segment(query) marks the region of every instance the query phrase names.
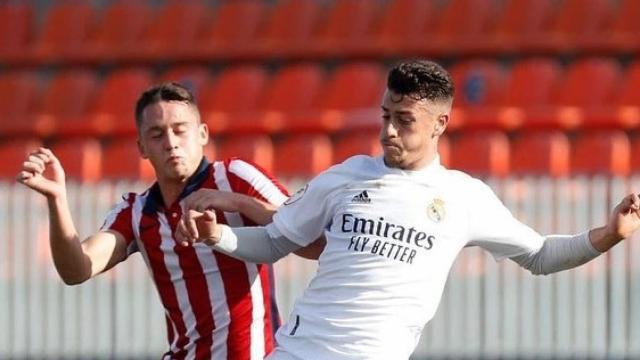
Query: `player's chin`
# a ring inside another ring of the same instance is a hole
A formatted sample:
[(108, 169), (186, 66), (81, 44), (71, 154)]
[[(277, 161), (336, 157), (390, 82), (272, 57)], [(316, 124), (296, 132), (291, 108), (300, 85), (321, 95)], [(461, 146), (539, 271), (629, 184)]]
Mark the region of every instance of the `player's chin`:
[(166, 166), (165, 169), (165, 175), (169, 178), (178, 180), (181, 179), (187, 178), (192, 174), (190, 174), (188, 169), (186, 165), (180, 164), (171, 164), (173, 165)]
[(395, 152), (395, 151), (390, 152), (384, 151), (384, 155), (385, 164), (390, 167), (400, 167), (400, 166), (403, 162), (403, 158), (399, 152)]

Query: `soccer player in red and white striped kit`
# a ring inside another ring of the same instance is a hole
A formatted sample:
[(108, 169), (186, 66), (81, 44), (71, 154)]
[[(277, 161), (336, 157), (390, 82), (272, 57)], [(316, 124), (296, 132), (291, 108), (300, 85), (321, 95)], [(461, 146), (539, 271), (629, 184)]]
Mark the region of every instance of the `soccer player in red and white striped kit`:
[[(174, 232), (182, 214), (182, 205), (187, 195), (199, 190), (215, 208), (219, 219), (232, 227), (269, 223), (274, 212), (288, 197), (285, 189), (273, 178), (257, 165), (235, 158), (209, 163), (203, 155), (203, 148), (209, 140), (207, 125), (202, 123), (193, 95), (179, 84), (169, 83), (156, 86), (143, 93), (136, 105), (137, 142), (142, 156), (150, 161), (158, 181), (141, 194), (129, 193), (109, 213), (101, 229), (81, 242), (71, 216), (67, 200), (64, 169), (50, 149), (41, 148), (28, 155), (16, 180), (46, 196), (50, 220), (50, 241), (54, 263), (59, 274), (66, 284), (79, 284), (111, 268), (135, 252), (141, 253), (151, 273), (166, 312), (169, 348), (162, 359), (261, 359), (274, 348), (274, 333), (279, 325), (271, 266), (240, 261), (200, 244), (187, 247), (180, 246), (174, 239)], [(297, 253), (306, 257), (317, 257), (313, 246)], [(51, 177), (42, 176), (46, 168), (53, 170)]]

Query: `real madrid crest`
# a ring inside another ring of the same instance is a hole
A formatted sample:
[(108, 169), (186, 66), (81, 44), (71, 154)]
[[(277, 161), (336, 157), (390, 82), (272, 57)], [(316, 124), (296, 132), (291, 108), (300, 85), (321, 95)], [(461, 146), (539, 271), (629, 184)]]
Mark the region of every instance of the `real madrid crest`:
[(435, 222), (439, 222), (443, 220), (446, 214), (444, 201), (438, 198), (434, 198), (432, 202), (427, 209), (427, 214), (430, 219)]

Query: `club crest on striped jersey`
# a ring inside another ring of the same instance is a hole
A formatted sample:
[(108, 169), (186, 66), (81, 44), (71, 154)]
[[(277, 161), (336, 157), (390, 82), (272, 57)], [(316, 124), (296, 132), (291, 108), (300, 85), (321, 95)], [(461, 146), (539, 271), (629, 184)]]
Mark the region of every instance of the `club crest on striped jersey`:
[(430, 219), (435, 222), (439, 222), (443, 220), (446, 215), (445, 204), (443, 200), (438, 198), (434, 198), (431, 204), (428, 205), (427, 210), (427, 214)]
[(286, 205), (290, 205), (301, 199), (306, 192), (308, 188), (309, 184), (307, 184), (302, 188), (300, 189), (288, 198), (283, 204)]

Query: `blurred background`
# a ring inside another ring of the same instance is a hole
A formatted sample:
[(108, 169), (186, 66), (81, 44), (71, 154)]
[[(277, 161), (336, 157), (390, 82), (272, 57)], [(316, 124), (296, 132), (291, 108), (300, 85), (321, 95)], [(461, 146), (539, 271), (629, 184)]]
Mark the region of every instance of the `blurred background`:
[[(138, 255), (82, 286), (65, 287), (56, 275), (49, 253), (47, 215), (44, 201), (13, 182), (26, 152), (41, 144), (52, 147), (67, 170), (71, 206), (80, 234), (87, 235), (99, 227), (109, 209), (125, 191), (146, 189), (154, 177), (148, 164), (139, 159), (135, 143), (134, 104), (141, 91), (155, 82), (173, 80), (191, 87), (214, 138), (207, 150), (210, 159), (238, 156), (255, 161), (284, 181), (292, 193), (316, 173), (356, 153), (378, 154), (379, 105), (387, 69), (398, 60), (420, 56), (436, 60), (451, 70), (457, 88), (453, 116), (439, 149), (443, 163), (487, 180), (515, 215), (542, 233), (574, 233), (605, 222), (610, 209), (627, 191), (640, 189), (640, 56), (640, 0), (152, 0), (92, 1), (4, 0), (0, 2), (0, 225), (0, 359), (124, 359), (157, 358), (167, 349), (164, 315), (144, 264)], [(510, 261), (497, 263), (478, 249), (465, 249), (452, 271), (438, 313), (425, 330), (413, 359), (441, 358), (640, 359), (640, 238), (618, 245), (614, 250), (578, 270), (539, 278), (525, 273)], [(279, 305), (284, 319), (315, 270), (315, 263), (290, 257), (276, 264)]]

